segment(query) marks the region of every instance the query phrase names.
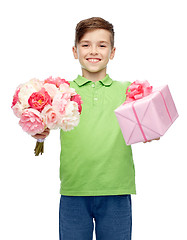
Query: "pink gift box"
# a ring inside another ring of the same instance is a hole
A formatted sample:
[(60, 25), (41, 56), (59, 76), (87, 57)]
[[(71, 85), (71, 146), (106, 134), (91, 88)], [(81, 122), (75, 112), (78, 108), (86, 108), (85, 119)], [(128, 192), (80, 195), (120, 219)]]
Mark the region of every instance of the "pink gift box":
[(143, 142), (149, 140), (155, 139), (163, 136), (168, 129), (177, 118), (178, 116), (177, 110), (171, 95), (168, 85), (166, 85), (161, 87), (153, 89), (153, 92), (149, 95), (145, 97), (132, 102), (127, 103), (120, 106), (114, 111), (118, 120), (123, 136), (127, 145), (139, 142)]

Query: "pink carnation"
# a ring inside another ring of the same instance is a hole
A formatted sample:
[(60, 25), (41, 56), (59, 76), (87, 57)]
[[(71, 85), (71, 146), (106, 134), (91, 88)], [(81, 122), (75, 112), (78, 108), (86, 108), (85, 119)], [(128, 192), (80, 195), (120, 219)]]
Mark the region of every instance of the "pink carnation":
[(22, 103), (21, 105), (18, 101), (13, 107), (12, 105), (12, 109), (15, 115), (19, 118), (20, 118), (22, 114), (24, 109), (23, 108)]
[(81, 104), (84, 102), (81, 100), (81, 96), (78, 94), (75, 95), (71, 97), (71, 101), (77, 102), (78, 106), (78, 110), (81, 115), (82, 108)]
[(33, 108), (39, 111), (40, 113), (44, 108), (45, 106), (49, 104), (51, 105), (52, 104), (51, 102), (51, 98), (47, 91), (46, 91), (43, 87), (40, 91), (36, 92), (33, 93), (28, 100), (29, 106), (30, 104), (31, 108)]
[(27, 133), (31, 135), (35, 135), (35, 134), (43, 132), (45, 128), (45, 125), (40, 115), (40, 112), (34, 109), (26, 109), (22, 114), (19, 123), (23, 130), (27, 132)]
[(59, 88), (60, 92), (63, 94), (63, 98), (67, 99), (68, 100), (72, 99), (71, 98), (71, 96), (73, 96), (77, 94), (74, 88), (70, 88), (68, 84), (61, 84)]
[(13, 100), (11, 108), (15, 106), (19, 99), (19, 96), (18, 95), (20, 91), (20, 89), (18, 88), (15, 93), (13, 97)]
[(70, 83), (64, 79), (62, 79), (59, 77), (58, 76), (55, 80), (56, 82), (56, 86), (59, 88), (61, 84), (64, 84), (65, 83), (69, 85), (70, 87)]
[(49, 129), (57, 129), (59, 127), (58, 124), (59, 120), (60, 120), (57, 113), (55, 111), (52, 107), (53, 106), (47, 105), (43, 110), (41, 114), (42, 114), (44, 121), (46, 125)]
[(59, 89), (53, 84), (45, 83), (43, 86), (50, 96), (53, 101), (54, 96), (59, 92)]
[(65, 113), (65, 109), (68, 102), (68, 99), (64, 98), (62, 93), (57, 93), (59, 94), (56, 94), (53, 100), (52, 106), (54, 107), (52, 108), (56, 110), (54, 111), (61, 113), (59, 114), (63, 114)]
[(59, 88), (61, 84), (65, 83), (69, 85), (70, 87), (70, 83), (64, 79), (59, 78), (61, 77), (54, 78), (56, 79), (52, 78), (52, 76), (50, 76), (50, 77), (45, 80), (44, 79), (44, 84), (47, 83), (53, 84), (56, 85), (57, 88)]

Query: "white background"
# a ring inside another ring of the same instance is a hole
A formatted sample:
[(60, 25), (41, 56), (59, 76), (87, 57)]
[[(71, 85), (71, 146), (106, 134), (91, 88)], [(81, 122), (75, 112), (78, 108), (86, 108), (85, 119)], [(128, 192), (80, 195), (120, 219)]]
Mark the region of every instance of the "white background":
[(117, 49), (115, 58), (109, 63), (108, 72), (113, 79), (122, 81), (147, 80), (155, 87), (165, 84), (169, 86), (180, 116), (161, 140), (145, 144), (139, 143), (132, 146), (136, 171), (136, 177), (137, 195), (132, 196), (133, 214), (133, 225), (132, 240), (166, 240), (187, 239), (186, 225), (187, 219), (187, 186), (187, 143), (186, 139), (187, 129), (187, 117), (186, 113), (187, 105), (186, 96), (187, 82), (187, 42), (186, 27), (187, 19), (185, 1), (161, 0), (124, 1), (118, 0), (113, 1), (97, 0), (92, 1), (28, 0), (7, 0), (0, 4), (0, 21), (1, 25), (0, 50), (1, 92), (0, 96), (1, 108), (1, 147), (0, 170), (0, 218), (1, 222), (0, 239), (5, 240), (15, 239), (24, 240), (58, 240), (58, 215), (60, 194), (59, 167), (59, 158), (60, 150), (59, 131), (52, 131), (45, 143), (45, 154), (39, 157), (35, 157), (33, 151), (36, 141), (22, 131), (11, 109), (12, 97), (17, 86), (34, 77), (43, 80), (51, 75), (55, 77), (59, 76), (68, 80), (72, 80), (81, 73), (78, 61), (74, 60), (71, 49), (74, 42), (74, 30), (76, 25), (80, 20), (95, 16), (102, 17), (113, 23), (116, 32), (115, 45)]

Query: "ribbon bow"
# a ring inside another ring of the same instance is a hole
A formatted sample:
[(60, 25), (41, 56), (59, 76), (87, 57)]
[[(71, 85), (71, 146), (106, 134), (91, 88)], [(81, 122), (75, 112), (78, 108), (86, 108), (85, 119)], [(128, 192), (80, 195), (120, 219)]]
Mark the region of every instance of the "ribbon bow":
[(128, 103), (142, 98), (148, 95), (152, 92), (152, 85), (151, 87), (149, 83), (146, 79), (146, 81), (141, 81), (137, 80), (135, 81), (127, 88), (126, 93), (126, 99), (125, 103)]

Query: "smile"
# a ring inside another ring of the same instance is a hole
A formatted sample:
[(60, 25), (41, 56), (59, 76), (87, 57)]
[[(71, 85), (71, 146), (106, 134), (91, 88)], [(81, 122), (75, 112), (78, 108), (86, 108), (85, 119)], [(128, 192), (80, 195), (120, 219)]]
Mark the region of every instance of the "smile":
[(92, 63), (96, 63), (102, 60), (98, 58), (87, 58), (86, 60)]

